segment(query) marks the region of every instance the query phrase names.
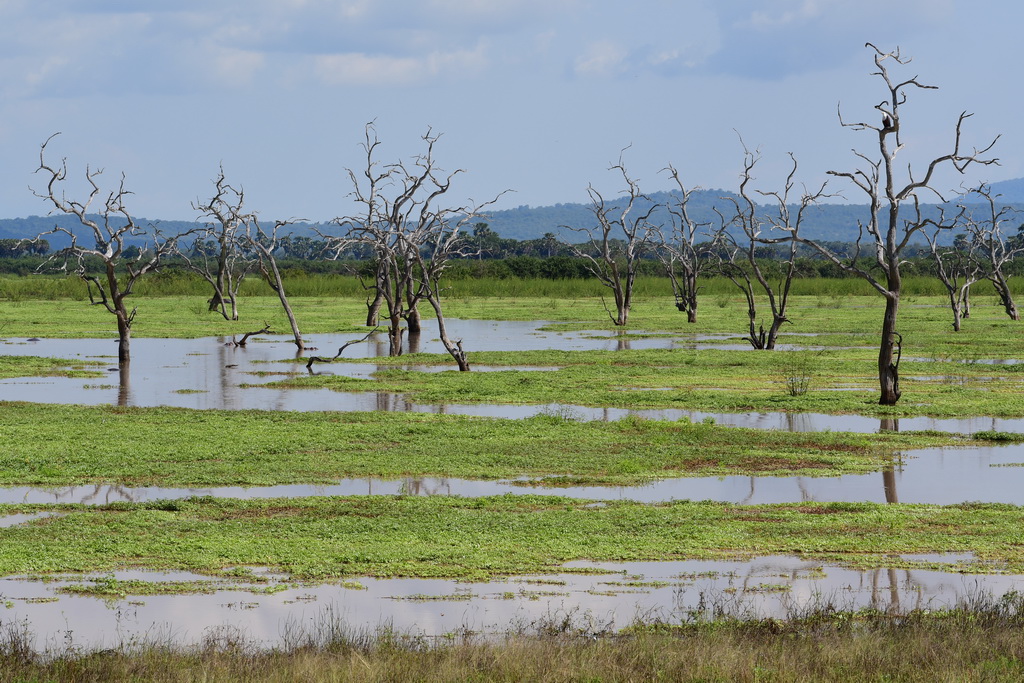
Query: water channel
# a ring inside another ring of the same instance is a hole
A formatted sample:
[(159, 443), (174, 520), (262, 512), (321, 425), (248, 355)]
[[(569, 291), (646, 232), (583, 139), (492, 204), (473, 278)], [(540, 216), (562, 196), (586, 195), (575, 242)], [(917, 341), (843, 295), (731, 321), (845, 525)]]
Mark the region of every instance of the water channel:
[[(969, 576), (929, 569), (856, 571), (784, 556), (731, 562), (667, 562), (593, 565), (587, 568), (611, 573), (593, 575), (573, 573), (468, 584), (440, 580), (358, 579), (358, 583), (293, 586), (271, 594), (256, 594), (227, 579), (213, 594), (131, 597), (107, 600), (61, 592), (67, 586), (107, 577), (66, 577), (46, 583), (15, 577), (0, 578), (0, 623), (28, 624), (40, 649), (99, 648), (140, 641), (191, 643), (236, 632), (260, 644), (279, 644), (336, 619), (356, 630), (386, 625), (428, 637), (463, 630), (493, 634), (569, 614), (585, 629), (622, 628), (635, 618), (679, 619), (711, 598), (719, 606), (748, 615), (781, 616), (815, 605), (901, 609), (944, 606), (979, 593), (994, 594), (1024, 589), (1024, 576), (1000, 575)], [(773, 413), (715, 414), (697, 411), (598, 409), (579, 406), (430, 405), (415, 403), (398, 394), (240, 387), (308, 373), (285, 337), (266, 336), (236, 348), (226, 338), (133, 340), (133, 362), (128, 372), (117, 371), (115, 340), (5, 340), (0, 353), (100, 361), (107, 378), (20, 378), (0, 380), (0, 400), (197, 408), (323, 411), (411, 411), (519, 418), (552, 411), (586, 420), (614, 420), (629, 415), (668, 420), (713, 418), (721, 424), (767, 429), (874, 432), (895, 426), (860, 416)], [(137, 501), (190, 496), (269, 497), (372, 495), (485, 495), (546, 492), (595, 500), (630, 499), (648, 502), (678, 499), (715, 500), (749, 504), (806, 501), (853, 501), (945, 503), (977, 501), (1024, 504), (1024, 446), (995, 446), (966, 449), (925, 449), (897, 456), (884, 472), (836, 477), (710, 477), (670, 479), (635, 487), (533, 488), (526, 482), (415, 478), (393, 481), (369, 479), (343, 480), (330, 485), (172, 489), (103, 485), (45, 489), (14, 487), (0, 490), (0, 501), (41, 503)], [(474, 350), (543, 349), (596, 350), (725, 348), (747, 349), (734, 338), (627, 337), (597, 332), (545, 332), (540, 322), (451, 321), (452, 332)], [(386, 353), (386, 340), (380, 335), (345, 350), (346, 362), (315, 366), (317, 372), (368, 378), (380, 368), (371, 359)], [(1024, 419), (900, 419), (901, 430), (934, 429), (967, 433), (984, 430), (1024, 432)], [(115, 577), (160, 581), (210, 581), (193, 575), (120, 572)], [(308, 340), (325, 356), (356, 335), (314, 335)], [(34, 516), (14, 515), (0, 519), (0, 528), (33, 522)], [(437, 340), (424, 340), (422, 352), (443, 353)], [(921, 558), (922, 563), (971, 561), (962, 557)], [(415, 370), (435, 372), (451, 368), (407, 366)], [(474, 366), (476, 372), (511, 369)]]

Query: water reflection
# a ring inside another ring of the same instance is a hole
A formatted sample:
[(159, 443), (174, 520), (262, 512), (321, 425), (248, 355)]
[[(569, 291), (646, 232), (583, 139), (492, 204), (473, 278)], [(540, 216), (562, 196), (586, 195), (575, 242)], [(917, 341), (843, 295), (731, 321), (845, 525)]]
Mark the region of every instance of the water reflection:
[[(228, 338), (176, 339), (137, 338), (133, 343), (133, 361), (130, 367), (115, 367), (116, 340), (41, 340), (30, 342), (6, 342), (0, 348), (7, 355), (34, 355), (84, 360), (111, 359), (111, 370), (120, 373), (117, 387), (96, 379), (52, 378), (17, 378), (0, 380), (0, 400), (99, 405), (168, 406), (202, 409), (248, 409), (308, 411), (359, 411), (392, 410), (457, 414), (520, 419), (543, 413), (570, 414), (582, 420), (616, 420), (629, 415), (668, 420), (713, 420), (724, 425), (793, 431), (846, 431), (871, 433), (879, 430), (878, 419), (860, 416), (811, 413), (713, 413), (695, 410), (598, 408), (564, 405), (422, 404), (396, 394), (331, 391), (327, 389), (241, 388), (242, 383), (252, 384), (305, 375), (304, 365), (290, 361), (296, 351), (290, 337), (279, 335), (258, 338), (243, 348), (225, 344)], [(623, 342), (634, 348), (675, 348), (683, 342), (674, 338), (626, 339), (610, 333), (577, 332), (553, 333), (538, 331), (539, 322), (456, 321), (467, 327), (459, 331), (479, 350), (550, 348), (617, 348)], [(940, 430), (967, 433), (988, 430), (1024, 432), (1024, 420), (981, 417), (946, 419), (921, 417), (901, 419), (903, 430)], [(318, 372), (365, 378), (388, 366), (365, 362), (387, 352), (387, 339), (379, 333), (345, 351), (355, 361), (318, 366)], [(338, 339), (324, 335), (312, 335), (308, 341), (319, 348), (336, 348)], [(418, 371), (456, 371), (454, 366), (407, 366)], [(442, 351), (436, 339), (422, 340), (424, 352)], [(474, 366), (475, 371), (506, 370), (518, 368)], [(535, 372), (543, 368), (523, 367)]]
[(855, 502), (951, 504), (975, 501), (1024, 505), (1024, 445), (924, 449), (890, 457), (881, 470), (882, 486), (878, 486), (879, 473), (825, 477), (727, 476), (667, 479), (638, 486), (610, 486), (526, 487), (527, 481), (493, 481), (427, 477), (388, 480), (371, 478), (343, 479), (333, 484), (244, 487), (239, 486), (188, 488), (134, 487), (106, 484), (57, 488), (17, 487), (0, 488), (0, 503), (107, 503), (120, 500), (141, 501), (206, 495), (233, 498), (280, 498), (317, 496), (390, 495), (455, 495), (469, 497), (530, 493), (547, 494), (594, 500), (633, 500), (643, 502), (661, 502), (675, 500), (708, 500), (746, 504), (810, 502)]
[[(90, 577), (65, 577), (45, 582), (0, 578), (0, 593), (8, 605), (2, 616), (9, 622), (31, 622), (38, 650), (60, 651), (69, 646), (93, 650), (156, 637), (164, 645), (194, 644), (224, 628), (237, 629), (261, 646), (282, 646), (299, 631), (312, 632), (326, 622), (341, 622), (354, 631), (372, 630), (384, 624), (400, 631), (430, 637), (463, 630), (496, 635), (514, 628), (565, 618), (579, 628), (596, 632), (625, 627), (639, 616), (679, 623), (699, 614), (729, 613), (750, 618), (787, 617), (814, 608), (856, 609), (866, 607), (892, 612), (948, 606), (986, 594), (997, 596), (1024, 588), (1024, 577), (1015, 575), (964, 576), (956, 573), (921, 569), (852, 570), (792, 557), (772, 557), (741, 561), (690, 561), (611, 563), (573, 562), (568, 568), (606, 573), (526, 576), (469, 584), (449, 580), (359, 578), (346, 584), (301, 585), (268, 594), (246, 592), (245, 578), (220, 578), (225, 589), (212, 594), (132, 596), (102, 600), (61, 591), (70, 585), (91, 585)], [(91, 578), (157, 582), (210, 581), (210, 577), (184, 573), (119, 572)], [(277, 582), (272, 574), (257, 568), (253, 575), (263, 582), (248, 585), (259, 589)]]
[[(896, 469), (897, 455), (889, 456), (886, 466), (882, 470), (883, 491), (886, 503), (898, 503), (899, 499), (897, 491)], [(880, 422), (879, 432), (899, 432), (899, 421), (895, 418), (882, 418)]]

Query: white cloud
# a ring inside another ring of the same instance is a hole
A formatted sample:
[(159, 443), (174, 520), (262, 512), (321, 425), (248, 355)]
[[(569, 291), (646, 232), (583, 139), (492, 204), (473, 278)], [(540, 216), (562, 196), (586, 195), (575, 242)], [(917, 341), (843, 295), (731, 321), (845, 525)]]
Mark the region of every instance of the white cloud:
[[(821, 15), (823, 10), (822, 2), (815, 0), (800, 0), (795, 7), (774, 8), (767, 10), (753, 11), (750, 16), (749, 22), (752, 27), (763, 30), (768, 30), (806, 22)], [(795, 4), (790, 1), (789, 5)]]
[(445, 52), (437, 51), (415, 57), (400, 57), (354, 53), (318, 56), (314, 58), (316, 76), (324, 83), (335, 86), (346, 85), (369, 85), (376, 86), (420, 84), (435, 79), (453, 75), (475, 74), (482, 70), (485, 64), (482, 47), (472, 50)]
[(625, 62), (629, 53), (620, 45), (612, 41), (600, 41), (589, 45), (584, 53), (576, 59), (574, 66), (575, 73), (579, 75), (596, 76), (611, 76), (622, 72), (625, 68)]
[(214, 58), (214, 71), (217, 82), (238, 85), (248, 84), (252, 82), (256, 74), (264, 67), (266, 60), (263, 54), (249, 51), (229, 49), (220, 49)]

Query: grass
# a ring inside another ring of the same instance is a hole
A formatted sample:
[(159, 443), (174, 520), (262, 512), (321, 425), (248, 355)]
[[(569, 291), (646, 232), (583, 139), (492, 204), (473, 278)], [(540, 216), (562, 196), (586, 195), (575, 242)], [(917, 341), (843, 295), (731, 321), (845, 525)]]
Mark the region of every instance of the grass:
[[(4, 418), (0, 434), (6, 445), (0, 452), (0, 485), (63, 486), (102, 483), (163, 487), (332, 483), (341, 478), (427, 476), (490, 479), (529, 477), (552, 483), (632, 485), (662, 478), (737, 474), (833, 476), (882, 470), (897, 450), (978, 443), (964, 436), (932, 433), (793, 433), (630, 418), (612, 422), (582, 422), (546, 415), (520, 420), (409, 413), (309, 413), (49, 405), (0, 402)], [(986, 440), (1011, 437), (988, 434)]]
[(107, 374), (94, 368), (107, 366), (97, 361), (68, 360), (29, 356), (10, 356), (0, 355), (0, 379), (4, 379), (20, 377), (103, 377)]
[[(181, 570), (220, 575), (226, 567), (267, 567), (301, 581), (322, 581), (357, 576), (486, 579), (496, 576), (565, 573), (564, 563), (581, 560), (620, 561), (739, 558), (775, 554), (791, 555), (854, 568), (931, 568), (973, 573), (999, 572), (1024, 573), (1024, 548), (1019, 544), (1024, 508), (999, 504), (930, 505), (855, 503), (802, 503), (753, 506), (689, 501), (652, 504), (612, 500), (597, 508), (585, 501), (549, 496), (511, 495), (481, 498), (360, 496), (250, 500), (202, 498), (144, 503), (112, 503), (104, 506), (15, 504), (0, 506), (0, 514), (58, 510), (61, 514), (4, 529), (0, 561), (0, 575), (99, 572), (128, 568)], [(943, 562), (902, 558), (903, 554), (972, 553), (976, 560)]]
[[(997, 366), (944, 359), (904, 361), (901, 366), (905, 399), (893, 407), (878, 406), (872, 350), (800, 351), (769, 352), (673, 349), (623, 352), (615, 351), (556, 351), (478, 352), (471, 357), (474, 362), (494, 366), (523, 364), (558, 368), (541, 373), (515, 370), (481, 373), (427, 373), (395, 367), (381, 370), (368, 379), (323, 375), (293, 378), (264, 385), (268, 387), (327, 388), (345, 392), (366, 391), (403, 393), (415, 402), (435, 404), (547, 404), (551, 403), (639, 409), (675, 408), (716, 412), (767, 412), (772, 411), (842, 413), (892, 417), (926, 415), (944, 417), (983, 415), (1006, 417), (1024, 417), (1024, 364)], [(417, 354), (374, 361), (380, 366), (399, 363), (450, 364), (445, 356)], [(792, 391), (794, 360), (803, 358), (805, 391)]]

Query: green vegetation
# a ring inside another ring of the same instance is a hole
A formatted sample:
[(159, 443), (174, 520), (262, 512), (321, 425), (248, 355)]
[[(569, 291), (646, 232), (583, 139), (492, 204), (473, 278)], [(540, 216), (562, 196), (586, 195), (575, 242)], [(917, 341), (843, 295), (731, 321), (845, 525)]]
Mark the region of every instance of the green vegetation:
[(163, 487), (331, 483), (345, 477), (384, 477), (428, 476), (485, 479), (532, 477), (549, 484), (637, 484), (665, 477), (746, 474), (830, 476), (877, 471), (890, 462), (894, 450), (972, 443), (957, 435), (912, 433), (865, 435), (834, 433), (806, 434), (636, 419), (583, 423), (544, 414), (528, 420), (504, 420), (442, 415), (389, 413), (298, 413), (72, 406), (0, 403), (4, 416), (0, 436), (6, 445), (0, 455), (0, 484), (50, 486), (102, 483)]
[[(933, 568), (978, 573), (997, 571), (1024, 574), (1024, 549), (1019, 542), (1024, 508), (999, 504), (928, 505), (856, 503), (803, 503), (753, 506), (685, 501), (655, 504), (613, 500), (596, 507), (585, 501), (550, 496), (510, 495), (484, 498), (373, 496), (293, 498), (244, 501), (209, 497), (147, 503), (112, 503), (104, 506), (16, 504), (0, 506), (0, 514), (58, 510), (63, 513), (4, 529), (0, 575), (108, 571), (131, 567), (219, 574), (230, 566), (258, 566), (281, 570), (297, 580), (327, 580), (358, 576), (447, 577), (478, 580), (502, 575), (562, 573), (564, 563), (576, 560), (613, 561), (738, 558), (769, 554), (787, 554), (853, 567)], [(977, 561), (948, 563), (903, 559), (903, 553), (972, 553)]]
[[(564, 404), (627, 408), (679, 408), (718, 412), (774, 411), (840, 413), (898, 417), (921, 415), (952, 417), (967, 415), (1024, 417), (1024, 364), (998, 365), (960, 362), (947, 358), (903, 361), (904, 387), (912, 399), (894, 406), (878, 406), (877, 382), (870, 357), (873, 350), (759, 352), (679, 349), (623, 352), (611, 351), (570, 351), (478, 352), (472, 356), (476, 364), (546, 366), (558, 369), (542, 372), (513, 370), (481, 373), (427, 373), (395, 367), (378, 371), (369, 379), (324, 375), (288, 379), (263, 386), (329, 388), (339, 391), (384, 391), (402, 393), (421, 403)], [(449, 364), (443, 356), (418, 354), (374, 361), (379, 365), (422, 364)], [(793, 383), (805, 383), (805, 392), (792, 391)]]
[(68, 360), (29, 356), (10, 356), (0, 355), (0, 379), (20, 377), (101, 377), (105, 374), (93, 368), (104, 365), (96, 361)]

